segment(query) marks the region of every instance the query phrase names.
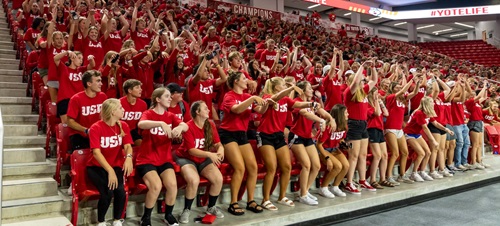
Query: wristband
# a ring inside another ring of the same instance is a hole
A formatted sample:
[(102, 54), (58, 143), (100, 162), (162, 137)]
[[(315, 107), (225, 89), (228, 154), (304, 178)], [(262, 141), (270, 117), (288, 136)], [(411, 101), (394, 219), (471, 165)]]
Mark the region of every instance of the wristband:
[(89, 128), (85, 129), (84, 133), (85, 131), (85, 135), (86, 133), (88, 136), (89, 132), (89, 129), (87, 129)]
[(133, 155), (132, 154), (128, 154), (124, 157), (127, 158), (133, 158)]

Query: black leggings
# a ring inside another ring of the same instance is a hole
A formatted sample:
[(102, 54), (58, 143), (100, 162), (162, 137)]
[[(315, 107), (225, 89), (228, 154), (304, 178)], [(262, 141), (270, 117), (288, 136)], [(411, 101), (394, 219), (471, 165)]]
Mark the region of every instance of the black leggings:
[(100, 198), (98, 202), (98, 222), (104, 222), (106, 213), (111, 203), (111, 199), (112, 199), (114, 195), (114, 202), (113, 215), (114, 219), (121, 219), (125, 204), (126, 194), (124, 189), (123, 172), (120, 167), (113, 167), (118, 180), (118, 188), (114, 190), (109, 190), (108, 185), (108, 173), (102, 167), (92, 166), (87, 167), (87, 172), (89, 180), (95, 185), (100, 194)]

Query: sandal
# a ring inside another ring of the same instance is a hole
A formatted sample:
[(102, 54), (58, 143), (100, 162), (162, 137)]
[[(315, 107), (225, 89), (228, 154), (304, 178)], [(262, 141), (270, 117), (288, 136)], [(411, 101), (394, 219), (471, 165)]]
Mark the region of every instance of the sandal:
[(266, 201), (265, 202), (261, 204), (261, 206), (268, 210), (275, 211), (279, 210), (278, 209), (277, 207), (268, 200)]
[(383, 181), (382, 182), (381, 180), (380, 185), (387, 187), (394, 187), (396, 186), (392, 183), (386, 180)]
[[(255, 213), (262, 213), (263, 211), (263, 210), (262, 206), (258, 205), (254, 200), (247, 202), (247, 206), (246, 209), (251, 211)], [(253, 204), (255, 204), (254, 206), (250, 206)]]
[(239, 204), (236, 202), (231, 204), (230, 203), (228, 210), (228, 212), (234, 215), (239, 216), (244, 214), (245, 213), (241, 207), (237, 206)]
[(384, 189), (383, 186), (382, 186), (375, 181), (371, 183), (371, 186), (377, 189)]
[(293, 201), (288, 199), (289, 198), (285, 197), (284, 198), (276, 202), (278, 202), (278, 203), (286, 206), (293, 207), (295, 206)]

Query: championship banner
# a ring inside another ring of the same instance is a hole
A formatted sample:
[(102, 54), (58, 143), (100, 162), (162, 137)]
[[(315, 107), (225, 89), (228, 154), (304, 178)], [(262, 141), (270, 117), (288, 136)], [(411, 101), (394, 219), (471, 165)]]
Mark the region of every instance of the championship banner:
[(279, 12), (269, 10), (265, 9), (256, 8), (245, 5), (236, 4), (224, 2), (209, 0), (208, 1), (208, 7), (210, 7), (219, 10), (223, 10), (227, 11), (231, 10), (233, 13), (246, 15), (251, 16), (259, 16), (265, 19), (270, 19), (281, 20), (281, 13)]
[(187, 5), (191, 6), (195, 5), (200, 4), (201, 7), (205, 7), (206, 9), (207, 5), (207, 0), (181, 0), (179, 1), (183, 4), (181, 5), (189, 4)]
[(300, 23), (300, 16), (298, 15), (293, 14), (289, 13), (282, 13), (281, 15), (281, 19), (288, 22), (295, 23)]

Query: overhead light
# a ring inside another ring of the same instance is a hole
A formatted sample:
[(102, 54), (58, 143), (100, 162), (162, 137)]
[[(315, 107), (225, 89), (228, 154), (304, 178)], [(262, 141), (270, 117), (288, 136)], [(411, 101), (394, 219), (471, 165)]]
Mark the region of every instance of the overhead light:
[(319, 6), (322, 4), (314, 4), (316, 5), (309, 6), (308, 9), (311, 9)]
[(470, 28), (474, 28), (474, 26), (469, 25), (457, 22), (454, 23), (457, 25), (458, 25)]
[(450, 37), (454, 37), (467, 35), (469, 33), (462, 33), (458, 34), (450, 35)]
[(394, 26), (397, 26), (402, 25), (408, 23), (406, 22), (402, 22), (394, 24)]
[(345, 13), (344, 16), (348, 16), (352, 14), (350, 11), (349, 13)]
[(429, 25), (428, 25), (416, 28), (418, 30), (428, 28), (436, 26), (433, 24)]
[(373, 21), (383, 18), (381, 17), (377, 17), (369, 19), (369, 21)]
[(453, 30), (454, 29), (450, 28), (448, 29), (440, 30), (432, 32), (432, 33), (436, 33), (437, 34), (443, 32), (445, 32)]

